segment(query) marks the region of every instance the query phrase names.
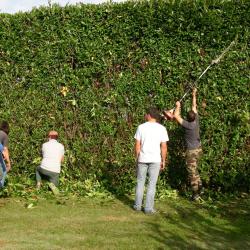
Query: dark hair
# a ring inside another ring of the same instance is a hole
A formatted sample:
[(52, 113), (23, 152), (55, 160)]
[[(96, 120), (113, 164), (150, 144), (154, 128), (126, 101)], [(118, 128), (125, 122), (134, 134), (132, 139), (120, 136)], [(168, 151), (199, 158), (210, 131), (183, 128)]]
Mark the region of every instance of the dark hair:
[(158, 122), (160, 120), (160, 116), (159, 111), (158, 109), (154, 107), (150, 107), (149, 109), (148, 107), (147, 114), (148, 114), (153, 118), (157, 120)]
[(0, 126), (0, 130), (4, 131), (8, 136), (9, 133), (9, 126), (8, 122), (4, 121), (3, 120)]
[(196, 116), (195, 112), (191, 110), (191, 112), (190, 110), (187, 114), (187, 118), (188, 122), (193, 122), (195, 120)]

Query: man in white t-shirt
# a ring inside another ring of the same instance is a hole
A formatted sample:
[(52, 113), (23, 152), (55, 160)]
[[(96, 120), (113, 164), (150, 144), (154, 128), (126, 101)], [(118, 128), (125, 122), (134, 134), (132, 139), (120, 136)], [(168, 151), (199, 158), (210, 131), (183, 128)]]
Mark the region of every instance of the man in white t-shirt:
[(42, 156), (43, 156), (41, 164), (37, 169), (36, 172), (37, 187), (38, 189), (42, 186), (41, 185), (42, 178), (47, 179), (49, 182), (49, 186), (53, 192), (54, 194), (58, 194), (59, 190), (57, 188), (59, 179), (59, 175), (61, 170), (61, 163), (63, 162), (64, 156), (64, 147), (62, 144), (57, 141), (58, 137), (58, 133), (55, 131), (50, 131), (48, 135), (49, 141), (43, 144), (42, 147)]
[(156, 188), (156, 185), (160, 169), (162, 170), (165, 168), (167, 153), (167, 141), (169, 141), (168, 134), (166, 128), (157, 122), (159, 118), (159, 111), (155, 108), (150, 108), (145, 116), (146, 122), (140, 125), (139, 126), (134, 137), (136, 141), (135, 142), (135, 150), (137, 166), (137, 179), (136, 194), (134, 208), (135, 210), (140, 211), (142, 210), (142, 204), (144, 191), (144, 187), (146, 179), (147, 174), (149, 175), (149, 179), (147, 189), (146, 199), (145, 203), (144, 212), (148, 214), (155, 213), (154, 206), (154, 200)]

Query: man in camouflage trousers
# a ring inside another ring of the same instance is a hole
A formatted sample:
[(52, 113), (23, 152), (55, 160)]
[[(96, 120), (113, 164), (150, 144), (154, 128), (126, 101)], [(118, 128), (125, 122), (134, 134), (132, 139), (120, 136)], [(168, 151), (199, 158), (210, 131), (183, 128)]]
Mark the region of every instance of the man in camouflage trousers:
[(202, 184), (198, 170), (198, 162), (202, 154), (202, 149), (200, 148), (196, 148), (198, 149), (187, 149), (186, 152), (186, 162), (189, 180), (192, 188), (193, 194), (193, 199), (198, 199), (199, 192), (200, 192), (202, 188)]
[(202, 188), (202, 184), (198, 170), (198, 162), (201, 156), (202, 152), (199, 129), (199, 118), (197, 109), (197, 105), (196, 96), (197, 90), (198, 89), (194, 88), (192, 94), (192, 109), (188, 112), (187, 116), (187, 120), (185, 120), (181, 117), (180, 112), (181, 106), (180, 101), (176, 102), (176, 107), (174, 113), (174, 117), (179, 124), (184, 128), (185, 132), (186, 154), (186, 164), (188, 173), (189, 181), (190, 182), (193, 194), (192, 197), (193, 200), (200, 200), (200, 195)]

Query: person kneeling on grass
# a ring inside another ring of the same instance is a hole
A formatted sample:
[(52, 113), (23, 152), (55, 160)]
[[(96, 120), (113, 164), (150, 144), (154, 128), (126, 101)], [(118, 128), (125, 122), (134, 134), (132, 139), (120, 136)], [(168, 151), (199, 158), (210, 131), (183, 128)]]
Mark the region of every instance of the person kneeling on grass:
[(41, 164), (36, 170), (36, 175), (37, 187), (39, 190), (41, 186), (41, 182), (42, 178), (47, 179), (49, 182), (49, 186), (52, 191), (55, 195), (59, 194), (59, 191), (57, 187), (58, 185), (59, 180), (59, 176), (61, 169), (61, 163), (63, 162), (64, 156), (64, 146), (60, 143), (57, 141), (58, 137), (58, 133), (55, 131), (50, 131), (48, 135), (48, 137), (49, 141), (43, 144), (42, 147), (42, 160)]

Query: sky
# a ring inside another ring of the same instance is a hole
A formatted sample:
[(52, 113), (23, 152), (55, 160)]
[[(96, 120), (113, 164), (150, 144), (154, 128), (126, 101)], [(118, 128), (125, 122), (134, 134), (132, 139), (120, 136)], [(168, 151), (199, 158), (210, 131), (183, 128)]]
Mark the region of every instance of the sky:
[[(0, 13), (8, 13), (13, 14), (20, 11), (28, 11), (32, 10), (33, 7), (38, 7), (42, 5), (44, 6), (48, 6), (48, 0), (0, 0)], [(85, 3), (89, 3), (96, 4), (107, 2), (109, 0), (50, 0), (51, 4), (56, 3), (61, 4), (59, 5), (64, 6), (67, 4)], [(125, 0), (123, 0), (113, 0), (113, 2), (121, 2)]]

